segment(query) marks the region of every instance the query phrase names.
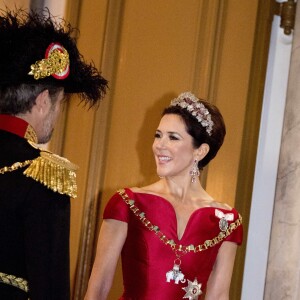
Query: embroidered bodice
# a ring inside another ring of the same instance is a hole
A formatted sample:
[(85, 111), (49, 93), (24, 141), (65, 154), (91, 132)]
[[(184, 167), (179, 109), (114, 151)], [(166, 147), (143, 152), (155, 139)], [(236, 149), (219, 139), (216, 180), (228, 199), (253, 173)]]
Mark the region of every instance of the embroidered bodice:
[[(141, 299), (145, 300), (180, 299), (187, 295), (187, 286), (196, 282), (201, 284), (201, 289), (204, 295), (207, 282), (217, 256), (218, 250), (224, 241), (228, 241), (241, 244), (242, 240), (242, 225), (238, 226), (224, 239), (206, 250), (196, 252), (190, 251), (181, 257), (180, 269), (185, 276), (186, 280), (182, 282), (179, 277), (176, 284), (166, 273), (172, 271), (176, 257), (172, 247), (163, 243), (154, 231), (149, 230), (133, 212), (117, 192), (110, 200), (104, 211), (104, 219), (115, 219), (128, 223), (128, 234), (122, 252), (122, 260), (124, 291), (122, 299)], [(177, 235), (177, 221), (175, 211), (170, 202), (160, 196), (142, 193), (134, 193), (129, 189), (125, 189), (126, 193), (140, 211), (144, 212), (148, 220), (157, 226), (166, 237), (173, 240), (175, 244), (184, 246), (195, 245), (202, 245), (205, 241), (215, 239), (220, 233), (220, 220), (225, 216), (230, 216), (227, 221), (229, 226), (240, 218), (236, 210), (217, 209), (212, 207), (206, 207), (198, 209), (192, 213), (180, 241)], [(189, 299), (203, 299), (199, 297)]]

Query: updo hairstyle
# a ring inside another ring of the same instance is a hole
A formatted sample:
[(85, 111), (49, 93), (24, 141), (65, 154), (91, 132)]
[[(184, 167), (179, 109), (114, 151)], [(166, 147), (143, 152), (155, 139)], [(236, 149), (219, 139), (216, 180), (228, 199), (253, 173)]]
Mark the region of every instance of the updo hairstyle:
[(206, 128), (202, 126), (200, 122), (187, 110), (178, 106), (170, 106), (164, 109), (162, 116), (169, 114), (174, 114), (180, 116), (184, 122), (186, 127), (187, 133), (192, 136), (193, 140), (193, 145), (195, 149), (201, 146), (201, 144), (205, 143), (209, 145), (210, 149), (206, 156), (198, 162), (199, 169), (203, 169), (216, 155), (218, 151), (222, 145), (226, 134), (226, 129), (224, 121), (222, 116), (218, 108), (212, 104), (203, 100), (199, 101), (205, 106), (211, 115), (211, 119), (214, 123), (213, 128), (210, 135), (207, 133)]

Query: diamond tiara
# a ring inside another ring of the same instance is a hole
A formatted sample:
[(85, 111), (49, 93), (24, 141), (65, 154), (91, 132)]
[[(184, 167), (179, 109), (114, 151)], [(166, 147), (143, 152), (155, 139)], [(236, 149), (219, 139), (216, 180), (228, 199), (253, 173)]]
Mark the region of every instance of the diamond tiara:
[(192, 114), (205, 129), (209, 136), (211, 136), (214, 123), (211, 119), (211, 115), (206, 107), (200, 101), (195, 95), (190, 92), (186, 92), (182, 93), (176, 98), (171, 101), (170, 106), (178, 106), (185, 109)]

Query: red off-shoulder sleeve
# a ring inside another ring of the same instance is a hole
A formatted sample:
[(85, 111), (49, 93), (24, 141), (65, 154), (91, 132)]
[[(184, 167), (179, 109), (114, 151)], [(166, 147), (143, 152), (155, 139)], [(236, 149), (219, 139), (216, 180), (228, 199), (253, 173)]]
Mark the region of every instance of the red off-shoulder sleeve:
[[(224, 240), (227, 241), (233, 242), (239, 245), (241, 245), (243, 240), (243, 227), (241, 223), (226, 239)], [(235, 222), (240, 216), (236, 209), (233, 208), (234, 217), (234, 221), (232, 222)]]
[(128, 223), (129, 221), (129, 215), (130, 211), (129, 208), (122, 198), (118, 193), (115, 193), (110, 199), (106, 206), (104, 210), (103, 217), (103, 219), (113, 219), (121, 221)]

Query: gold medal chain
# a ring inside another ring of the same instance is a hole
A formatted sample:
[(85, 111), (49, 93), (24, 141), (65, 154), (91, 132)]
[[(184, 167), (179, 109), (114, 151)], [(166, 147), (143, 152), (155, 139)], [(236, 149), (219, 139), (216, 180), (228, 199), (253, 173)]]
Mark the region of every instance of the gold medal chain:
[(234, 222), (229, 225), (226, 231), (220, 231), (218, 235), (211, 240), (207, 240), (203, 243), (196, 246), (192, 245), (185, 246), (180, 244), (176, 244), (173, 239), (168, 239), (166, 235), (161, 231), (160, 231), (159, 227), (153, 224), (145, 217), (145, 213), (143, 212), (134, 204), (135, 202), (134, 200), (130, 199), (124, 189), (121, 189), (117, 191), (124, 201), (130, 208), (134, 215), (139, 218), (142, 223), (144, 224), (147, 229), (154, 232), (164, 244), (169, 245), (175, 253), (177, 257), (182, 255), (178, 254), (180, 253), (185, 254), (189, 252), (193, 252), (195, 253), (203, 251), (208, 249), (214, 246), (222, 241), (232, 233), (236, 228), (242, 224), (242, 218), (240, 214), (238, 219)]

